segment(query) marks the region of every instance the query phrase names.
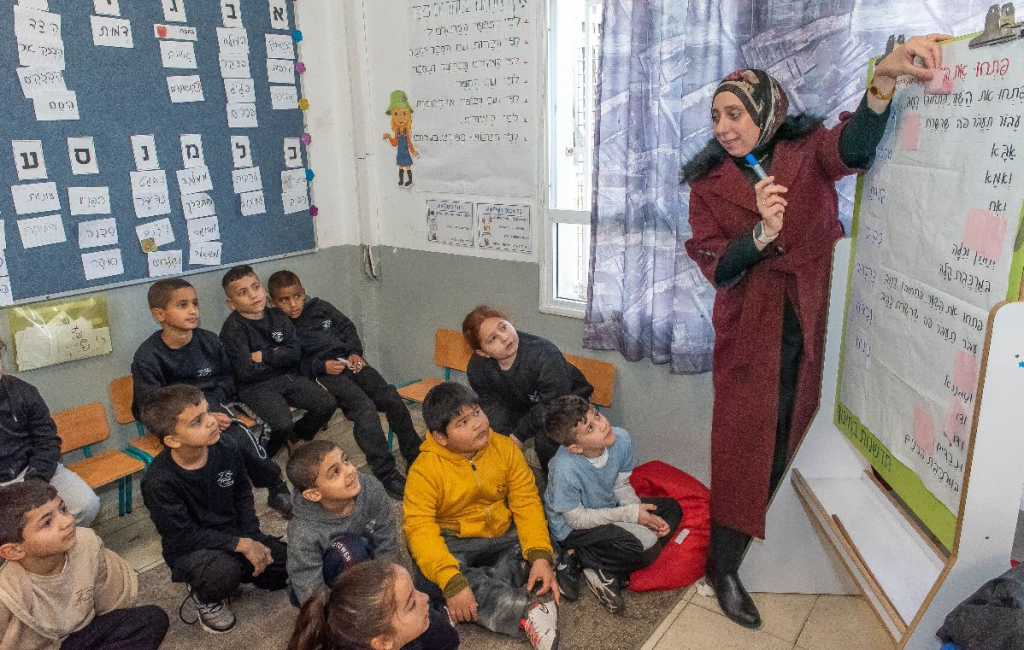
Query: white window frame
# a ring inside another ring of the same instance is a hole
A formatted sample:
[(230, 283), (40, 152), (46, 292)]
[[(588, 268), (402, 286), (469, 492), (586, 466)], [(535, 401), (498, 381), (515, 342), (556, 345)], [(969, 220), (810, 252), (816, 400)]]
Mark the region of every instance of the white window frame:
[[(555, 66), (555, 54), (552, 50), (551, 45), (556, 28), (556, 0), (549, 0), (547, 15), (548, 22), (544, 46), (547, 54), (545, 58), (543, 91), (546, 98), (547, 119), (543, 120), (543, 147), (541, 167), (543, 171), (541, 193), (544, 216), (540, 257), (540, 298), (539, 310), (543, 313), (553, 314), (581, 319), (585, 316), (586, 302), (558, 298), (556, 288), (557, 261), (555, 257), (557, 251), (556, 232), (558, 224), (571, 224), (591, 226), (591, 215), (589, 210), (565, 210), (551, 207), (553, 187), (553, 171), (556, 167), (555, 158), (558, 154), (552, 141), (551, 125), (555, 123), (555, 96), (550, 91), (550, 72)], [(588, 5), (597, 4), (601, 0), (577, 0)]]

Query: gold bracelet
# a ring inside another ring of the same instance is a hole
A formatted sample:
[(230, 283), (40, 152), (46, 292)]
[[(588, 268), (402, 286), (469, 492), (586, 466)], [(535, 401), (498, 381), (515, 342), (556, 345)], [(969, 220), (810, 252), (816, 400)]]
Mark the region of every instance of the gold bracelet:
[(868, 92), (874, 97), (879, 100), (884, 101), (889, 101), (893, 98), (895, 91), (895, 85), (893, 88), (888, 94), (883, 94), (875, 85), (873, 81), (872, 82)]

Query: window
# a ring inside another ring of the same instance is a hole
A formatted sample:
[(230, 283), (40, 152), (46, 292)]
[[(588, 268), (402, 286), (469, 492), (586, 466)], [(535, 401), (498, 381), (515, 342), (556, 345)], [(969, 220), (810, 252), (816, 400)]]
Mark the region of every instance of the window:
[(590, 222), (593, 138), (601, 21), (601, 0), (550, 0), (549, 8), (548, 117), (546, 130), (548, 151), (548, 193), (544, 256), (541, 263), (542, 311), (580, 317), (585, 309), (590, 260)]

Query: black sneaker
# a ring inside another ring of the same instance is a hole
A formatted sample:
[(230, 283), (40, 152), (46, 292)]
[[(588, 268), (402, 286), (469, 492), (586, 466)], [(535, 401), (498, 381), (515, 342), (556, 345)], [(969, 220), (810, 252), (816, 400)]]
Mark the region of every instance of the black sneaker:
[(621, 593), (622, 589), (618, 579), (604, 571), (587, 568), (583, 572), (589, 587), (601, 605), (612, 614), (622, 613), (625, 609), (625, 604)]
[(380, 479), (387, 493), (393, 498), (400, 501), (403, 500), (406, 483), (406, 478), (396, 470)]
[(560, 557), (555, 569), (557, 582), (562, 596), (571, 601), (576, 601), (579, 597), (581, 585), (581, 580), (583, 573), (583, 569), (574, 552), (563, 552)]
[(283, 482), (277, 486), (269, 489), (267, 502), (270, 507), (280, 513), (286, 519), (291, 519), (293, 514), (293, 509), (291, 495), (286, 484)]

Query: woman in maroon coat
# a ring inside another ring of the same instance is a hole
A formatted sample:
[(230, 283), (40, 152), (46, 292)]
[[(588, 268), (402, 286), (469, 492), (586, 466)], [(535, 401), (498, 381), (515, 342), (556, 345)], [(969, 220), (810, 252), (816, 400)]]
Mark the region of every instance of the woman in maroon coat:
[[(836, 128), (825, 129), (821, 119), (804, 114), (787, 117), (788, 99), (777, 81), (761, 70), (739, 70), (726, 77), (716, 89), (711, 110), (715, 139), (682, 169), (682, 182), (690, 184), (689, 218), (694, 237), (686, 242), (687, 252), (717, 289), (712, 320), (716, 334), (713, 364), (714, 403), (712, 429), (711, 541), (706, 574), (727, 617), (746, 627), (760, 627), (760, 615), (736, 574), (751, 537), (764, 538), (766, 506), (818, 407), (833, 246), (843, 235), (834, 183), (842, 177), (869, 168), (889, 117), (889, 104), (899, 76), (908, 74), (919, 80), (929, 80), (940, 63), (939, 42), (949, 35), (913, 37), (878, 63), (869, 88), (855, 114), (843, 113)], [(749, 152), (769, 175), (762, 180), (744, 158)], [(914, 65), (914, 56), (921, 57), (924, 67)]]

